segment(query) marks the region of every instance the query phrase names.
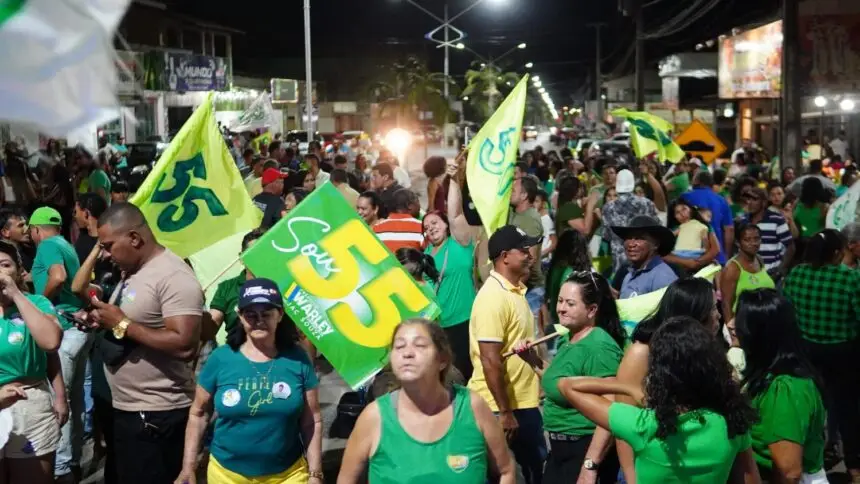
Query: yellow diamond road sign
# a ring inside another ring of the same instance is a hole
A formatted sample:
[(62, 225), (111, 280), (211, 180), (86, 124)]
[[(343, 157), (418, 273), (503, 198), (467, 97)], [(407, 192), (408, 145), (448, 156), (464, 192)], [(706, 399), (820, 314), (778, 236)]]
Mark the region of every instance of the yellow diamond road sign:
[(716, 136), (707, 125), (695, 118), (690, 125), (679, 135), (674, 140), (685, 152), (690, 153), (700, 158), (705, 164), (710, 164), (718, 158), (727, 148)]

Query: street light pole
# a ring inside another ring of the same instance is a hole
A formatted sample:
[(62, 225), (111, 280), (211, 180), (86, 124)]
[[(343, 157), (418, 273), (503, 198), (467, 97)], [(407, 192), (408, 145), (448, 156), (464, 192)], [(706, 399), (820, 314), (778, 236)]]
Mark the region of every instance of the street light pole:
[(446, 2), (444, 6), (444, 83), (444, 96), (446, 103), (450, 103), (449, 96), (449, 46), (450, 48), (448, 22), (449, 24), (448, 13), (448, 3)]
[(315, 140), (314, 135), (313, 109), (312, 88), (312, 72), (311, 49), (311, 34), (310, 11), (310, 0), (304, 0), (305, 53), (306, 85), (306, 108), (308, 120), (306, 127), (309, 144)]

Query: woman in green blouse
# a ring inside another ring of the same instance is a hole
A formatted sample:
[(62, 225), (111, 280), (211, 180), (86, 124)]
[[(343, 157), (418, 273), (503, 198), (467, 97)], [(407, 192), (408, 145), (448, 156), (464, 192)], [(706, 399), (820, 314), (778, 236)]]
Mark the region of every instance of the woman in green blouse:
[(735, 324), (736, 335), (746, 358), (742, 384), (760, 418), (751, 428), (752, 446), (762, 477), (772, 482), (795, 482), (800, 478), (805, 482), (827, 482), (823, 464), (823, 455), (825, 444), (825, 423), (826, 413), (814, 368), (801, 349), (801, 340), (795, 321), (794, 310), (790, 303), (773, 289), (759, 289), (741, 294)]
[(425, 253), (433, 258), (438, 275), (438, 283), (436, 287), (437, 300), (441, 307), (440, 325), (444, 328), (454, 352), (454, 365), (468, 381), (473, 370), (469, 355), (469, 323), (472, 307), (476, 294), (475, 268), (479, 266), (476, 256), (476, 247), (481, 227), (471, 227), (463, 214), (459, 184), (452, 179), (448, 188), (447, 214), (435, 210), (426, 214), (423, 219), (425, 239), (428, 243)]
[(544, 405), (544, 429), (549, 432), (550, 451), (544, 472), (543, 482), (547, 484), (575, 482), (580, 474), (586, 474), (607, 482), (617, 476), (619, 467), (617, 457), (612, 449), (612, 439), (607, 431), (599, 428), (571, 405), (558, 389), (558, 380), (567, 377), (615, 377), (622, 355), (626, 337), (609, 284), (602, 276), (589, 270), (574, 272), (564, 283), (559, 293), (556, 307), (559, 323), (570, 330), (569, 337), (564, 337), (551, 364), (539, 359), (535, 351), (529, 348), (528, 342), (520, 342), (514, 347), (518, 355), (531, 365), (541, 378), (546, 398)]
[(16, 385), (26, 397), (11, 406), (13, 424), (11, 433), (2, 454), (0, 470), (0, 482), (40, 484), (53, 484), (54, 458), (60, 437), (60, 427), (68, 418), (68, 408), (59, 359), (56, 353), (60, 345), (62, 334), (54, 307), (44, 296), (24, 293), (23, 271), (17, 249), (8, 243), (0, 242), (0, 385)]

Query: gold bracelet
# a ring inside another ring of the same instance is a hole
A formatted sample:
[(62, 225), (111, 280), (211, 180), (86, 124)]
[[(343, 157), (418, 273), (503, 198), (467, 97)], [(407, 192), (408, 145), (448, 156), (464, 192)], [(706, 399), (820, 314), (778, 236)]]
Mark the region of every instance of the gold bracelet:
[(309, 478), (317, 478), (321, 480), (324, 480), (324, 475), (322, 471), (310, 471), (308, 472)]

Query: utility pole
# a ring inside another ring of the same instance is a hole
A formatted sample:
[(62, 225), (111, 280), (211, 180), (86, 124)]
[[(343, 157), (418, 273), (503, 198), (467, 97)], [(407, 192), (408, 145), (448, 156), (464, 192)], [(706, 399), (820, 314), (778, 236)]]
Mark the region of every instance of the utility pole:
[(782, 90), (781, 103), (779, 116), (780, 126), (780, 152), (781, 168), (791, 167), (797, 170), (801, 165), (801, 96), (800, 75), (798, 53), (800, 41), (799, 32), (799, 0), (782, 0), (783, 33), (782, 76), (781, 82)]
[(644, 26), (644, 0), (637, 0), (635, 7), (636, 40), (635, 49), (635, 85), (636, 107), (636, 111), (645, 111), (645, 49)]
[(311, 34), (310, 11), (310, 0), (304, 0), (305, 53), (306, 83), (306, 106), (308, 121), (306, 127), (308, 139), (309, 143), (315, 140), (314, 135), (313, 109), (312, 88), (312, 73), (311, 50)]
[(448, 24), (449, 20), (448, 13), (448, 3), (446, 2), (444, 6), (444, 13), (443, 17), (444, 21), (444, 87), (443, 85), (444, 92), (444, 96), (446, 103), (450, 103), (449, 96), (449, 33)]
[(587, 26), (595, 28), (596, 44), (595, 73), (595, 97), (597, 104), (597, 122), (603, 122), (605, 117), (605, 102), (602, 98), (601, 94), (602, 90), (602, 79), (601, 56), (601, 28), (607, 24), (605, 23), (591, 23)]

